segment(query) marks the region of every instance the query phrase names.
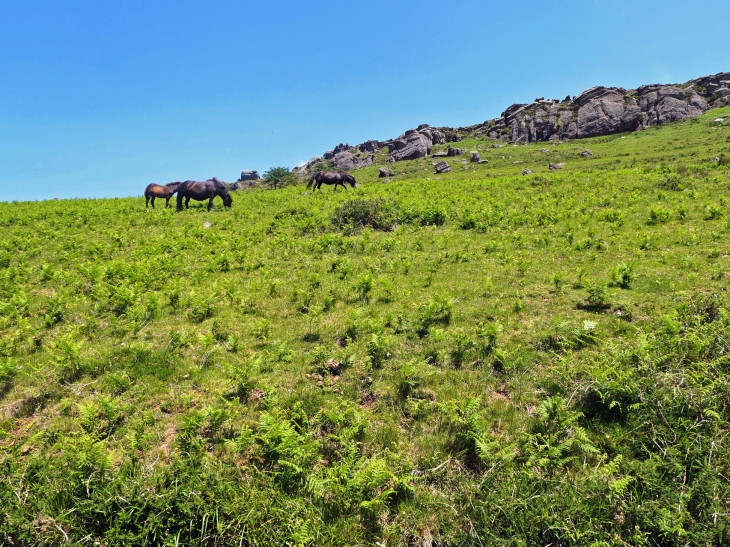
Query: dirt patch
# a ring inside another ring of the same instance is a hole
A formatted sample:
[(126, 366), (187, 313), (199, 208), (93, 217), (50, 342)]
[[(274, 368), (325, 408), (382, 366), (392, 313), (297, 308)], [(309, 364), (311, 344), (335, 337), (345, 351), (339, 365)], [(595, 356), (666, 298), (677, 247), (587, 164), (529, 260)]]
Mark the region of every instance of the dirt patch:
[(371, 408), (374, 403), (377, 399), (377, 395), (371, 391), (366, 393), (362, 397), (360, 401), (360, 407), (367, 409)]
[(496, 398), (503, 400), (506, 404), (511, 404), (511, 398), (508, 393), (505, 387), (504, 382), (494, 392)]
[(170, 425), (164, 432), (164, 439), (160, 447), (160, 449), (164, 452), (165, 456), (169, 456), (171, 450), (170, 447), (176, 436), (177, 430), (174, 425)]

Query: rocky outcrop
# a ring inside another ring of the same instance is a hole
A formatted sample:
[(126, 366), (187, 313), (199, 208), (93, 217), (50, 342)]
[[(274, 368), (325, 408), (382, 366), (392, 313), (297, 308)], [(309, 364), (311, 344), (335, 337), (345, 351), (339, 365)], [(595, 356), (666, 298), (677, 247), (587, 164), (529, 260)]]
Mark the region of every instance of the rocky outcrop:
[[(388, 163), (421, 158), (431, 154), (431, 146), (460, 141), (464, 136), (483, 137), (498, 141), (531, 142), (560, 141), (564, 139), (593, 137), (644, 129), (655, 125), (687, 119), (705, 113), (708, 109), (730, 105), (730, 71), (695, 79), (680, 85), (644, 85), (633, 91), (617, 87), (594, 86), (571, 98), (570, 94), (562, 100), (539, 97), (529, 104), (514, 104), (505, 110), (500, 117), (467, 127), (451, 128), (446, 127), (436, 128), (424, 124), (406, 132), (398, 138), (384, 141), (370, 140), (353, 147), (348, 144), (341, 144), (297, 169), (298, 176), (302, 176), (320, 162), (333, 160), (337, 169), (349, 170), (372, 164), (371, 156), (387, 146), (390, 155)], [(443, 156), (440, 151), (434, 157)]]
[(565, 138), (584, 138), (638, 130), (659, 124), (691, 118), (703, 114), (710, 108), (730, 104), (730, 72), (696, 79), (681, 85), (650, 85), (627, 91), (622, 88), (597, 86), (589, 89), (572, 98), (568, 95), (563, 101), (540, 98), (528, 104), (515, 104), (506, 109), (500, 117), (466, 129), (495, 140), (510, 140), (516, 142), (537, 142), (559, 140)]
[(260, 178), (258, 171), (254, 170), (250, 171), (242, 171), (239, 179), (237, 180), (242, 181), (255, 180), (259, 180)]
[(450, 157), (461, 155), (465, 154), (465, 149), (457, 148), (453, 148), (449, 147), (447, 150), (447, 155)]
[(432, 144), (430, 136), (419, 132), (416, 130), (409, 130), (401, 137), (393, 142), (390, 147), (391, 156), (394, 161), (412, 160), (424, 157), (431, 153), (431, 148)]
[(355, 169), (357, 169), (371, 165), (375, 159), (374, 155), (364, 155), (359, 154), (355, 155), (347, 151), (342, 151), (335, 155), (332, 161), (337, 170), (348, 171)]
[(357, 146), (357, 150), (363, 153), (373, 154), (377, 153), (380, 149), (381, 145), (378, 141), (374, 140), (370, 140)]
[(703, 114), (707, 111), (707, 101), (693, 90), (685, 90), (672, 86), (651, 85), (653, 86), (642, 86), (636, 90), (639, 100), (640, 109), (643, 115), (643, 127), (683, 120)]

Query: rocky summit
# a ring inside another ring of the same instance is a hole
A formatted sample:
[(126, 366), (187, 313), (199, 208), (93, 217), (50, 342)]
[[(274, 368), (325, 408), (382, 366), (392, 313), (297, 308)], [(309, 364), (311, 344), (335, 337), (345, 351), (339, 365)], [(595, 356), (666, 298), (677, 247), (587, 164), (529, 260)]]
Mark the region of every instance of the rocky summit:
[(348, 171), (371, 165), (382, 150), (387, 147), (388, 156), (386, 161), (390, 163), (421, 158), (431, 155), (431, 146), (460, 141), (466, 135), (510, 142), (538, 142), (585, 138), (646, 129), (652, 126), (697, 117), (711, 109), (730, 105), (730, 71), (691, 80), (683, 84), (660, 84), (644, 85), (632, 90), (615, 87), (594, 86), (573, 97), (569, 95), (564, 100), (539, 98), (528, 104), (513, 104), (498, 117), (473, 126), (456, 128), (444, 127), (435, 128), (425, 124), (409, 130), (398, 138), (385, 141), (369, 140), (356, 146), (342, 143), (294, 170), (302, 177), (309, 171), (326, 168)]

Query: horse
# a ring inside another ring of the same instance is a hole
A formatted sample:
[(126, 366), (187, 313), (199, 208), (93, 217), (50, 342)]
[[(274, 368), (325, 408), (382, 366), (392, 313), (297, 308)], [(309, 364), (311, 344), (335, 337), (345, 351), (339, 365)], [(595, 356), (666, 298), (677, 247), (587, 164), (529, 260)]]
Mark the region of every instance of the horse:
[(314, 182), (314, 188), (313, 193), (319, 188), (321, 192), (321, 184), (334, 185), (334, 191), (336, 191), (338, 185), (342, 185), (344, 189), (346, 189), (345, 182), (349, 183), (353, 188), (357, 187), (355, 178), (351, 175), (342, 171), (333, 172), (325, 171), (319, 171), (312, 174), (308, 183), (307, 190)]
[(185, 201), (185, 208), (188, 208), (189, 201), (191, 198), (198, 201), (209, 199), (208, 208), (209, 212), (213, 205), (213, 201), (216, 196), (220, 196), (225, 207), (232, 208), (232, 199), (224, 183), (214, 177), (206, 181), (198, 182), (189, 180), (182, 183), (178, 189), (177, 200), (177, 212), (181, 212), (183, 208), (183, 198)]
[(162, 186), (154, 183), (150, 184), (145, 188), (146, 208), (148, 208), (151, 200), (152, 207), (155, 208), (154, 203), (156, 197), (166, 199), (166, 204), (165, 208), (169, 208), (169, 200), (177, 191), (182, 182), (172, 182)]

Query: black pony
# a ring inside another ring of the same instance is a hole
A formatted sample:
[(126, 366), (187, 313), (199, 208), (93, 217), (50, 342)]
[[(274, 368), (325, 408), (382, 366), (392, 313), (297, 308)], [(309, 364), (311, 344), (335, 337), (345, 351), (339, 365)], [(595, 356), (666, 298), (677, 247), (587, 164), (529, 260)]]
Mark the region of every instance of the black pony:
[(321, 192), (321, 184), (334, 185), (334, 191), (336, 191), (338, 185), (342, 185), (346, 189), (345, 183), (349, 183), (353, 188), (357, 187), (355, 178), (351, 175), (342, 171), (333, 172), (325, 171), (318, 171), (311, 175), (307, 188), (309, 188), (314, 184), (314, 188), (313, 192), (319, 188)]
[(214, 198), (219, 195), (222, 199), (225, 207), (232, 207), (232, 199), (224, 183), (215, 178), (215, 177), (206, 181), (198, 182), (189, 180), (182, 183), (178, 188), (177, 201), (177, 211), (181, 212), (183, 208), (183, 198), (185, 202), (186, 209), (191, 198), (198, 201), (209, 199), (208, 208), (208, 212), (212, 207)]

